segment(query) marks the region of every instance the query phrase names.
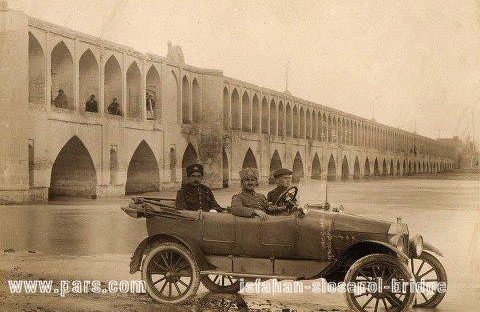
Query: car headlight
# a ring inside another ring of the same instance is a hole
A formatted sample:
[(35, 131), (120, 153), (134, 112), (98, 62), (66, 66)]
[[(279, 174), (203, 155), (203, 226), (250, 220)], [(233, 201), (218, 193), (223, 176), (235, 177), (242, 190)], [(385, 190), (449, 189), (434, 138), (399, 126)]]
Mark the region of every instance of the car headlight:
[(422, 254), (424, 246), (422, 236), (418, 235), (417, 235), (410, 240), (409, 245), (409, 249), (411, 253), (418, 257)]
[(389, 241), (391, 245), (392, 245), (404, 253), (408, 253), (408, 235), (409, 233), (407, 224), (404, 223), (401, 219), (402, 218), (397, 218), (397, 223), (392, 223), (389, 228), (388, 233)]

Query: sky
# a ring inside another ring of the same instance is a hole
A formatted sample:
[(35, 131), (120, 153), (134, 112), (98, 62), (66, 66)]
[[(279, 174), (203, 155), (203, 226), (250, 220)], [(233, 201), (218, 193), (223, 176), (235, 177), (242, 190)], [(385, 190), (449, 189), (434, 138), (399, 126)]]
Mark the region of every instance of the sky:
[(289, 91), (295, 96), (383, 123), (434, 138), (463, 134), (472, 123), (480, 124), (479, 94), (480, 62), (479, 0), (316, 0), (257, 0), (217, 1), (197, 0), (103, 0), (8, 0), (9, 7), (20, 10), (34, 17), (130, 46), (139, 51), (166, 56), (168, 41), (181, 46), (187, 63), (199, 67), (221, 69), (225, 75), (279, 91), (285, 90), (286, 65), (289, 64)]

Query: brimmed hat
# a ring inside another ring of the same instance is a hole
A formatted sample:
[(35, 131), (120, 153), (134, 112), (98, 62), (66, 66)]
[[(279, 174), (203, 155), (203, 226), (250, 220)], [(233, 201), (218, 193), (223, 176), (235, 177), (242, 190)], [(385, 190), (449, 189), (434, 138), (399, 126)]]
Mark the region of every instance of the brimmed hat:
[(204, 169), (202, 165), (200, 164), (193, 164), (186, 167), (186, 171), (187, 177), (188, 177), (195, 172), (199, 172), (203, 177), (204, 173)]
[(272, 175), (273, 175), (274, 178), (278, 178), (285, 175), (291, 175), (294, 173), (290, 170), (285, 168), (281, 168), (274, 171)]

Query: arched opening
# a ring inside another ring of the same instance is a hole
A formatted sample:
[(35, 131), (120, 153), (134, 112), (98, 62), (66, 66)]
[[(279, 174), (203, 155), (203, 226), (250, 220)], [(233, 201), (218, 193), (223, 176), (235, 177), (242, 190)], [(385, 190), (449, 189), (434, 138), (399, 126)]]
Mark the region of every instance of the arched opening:
[(242, 166), (242, 169), (247, 168), (258, 168), (257, 165), (256, 159), (252, 150), (249, 147), (245, 155)]
[(62, 197), (81, 197), (94, 198), (96, 195), (96, 189), (97, 181), (95, 167), (89, 152), (81, 140), (76, 135), (66, 143), (57, 156), (52, 167), (49, 194), (49, 198)]
[(287, 103), (286, 108), (286, 137), (292, 137), (292, 113), (291, 108), (289, 103)]
[(118, 162), (118, 157), (117, 152), (115, 148), (111, 147), (110, 150), (109, 164), (110, 178), (109, 184), (112, 185), (117, 185)]
[(333, 155), (331, 155), (329, 159), (328, 166), (328, 172), (327, 179), (328, 181), (332, 181), (336, 180), (336, 164)]
[(378, 160), (379, 159), (375, 158), (374, 165), (374, 176), (379, 176), (380, 174)]
[(417, 173), (417, 164), (414, 160), (413, 165), (413, 173)]
[(249, 132), (251, 131), (251, 110), (250, 99), (248, 94), (246, 91), (243, 93), (242, 100), (242, 131)]
[(104, 97), (105, 111), (108, 112), (108, 107), (116, 98), (116, 102), (118, 102), (120, 107), (123, 100), (122, 89), (122, 72), (119, 64), (115, 56), (112, 55), (108, 60), (105, 65), (104, 74)]
[(232, 129), (236, 130), (240, 130), (240, 125), (241, 121), (240, 119), (241, 113), (241, 109), (239, 101), (239, 97), (238, 93), (236, 89), (234, 89), (231, 96), (231, 109), (232, 113), (231, 120), (231, 125)]
[(294, 159), (293, 163), (292, 172), (293, 170), (292, 181), (294, 182), (298, 182), (304, 177), (304, 173), (303, 162), (301, 156), (299, 152), (297, 152)]
[(312, 137), (312, 121), (310, 113), (310, 112), (307, 108), (306, 117), (306, 131), (305, 135), (306, 139), (311, 139)]
[(230, 98), (229, 93), (227, 88), (225, 87), (223, 91), (223, 121), (224, 129), (230, 129)]
[(142, 114), (142, 109), (140, 104), (142, 96), (141, 87), (141, 74), (138, 66), (135, 60), (129, 67), (127, 71), (127, 108), (128, 116), (135, 118), (140, 118)]
[(407, 168), (405, 160), (403, 160), (403, 175), (407, 175)]
[(354, 172), (353, 179), (359, 179), (360, 177), (360, 168), (358, 156), (355, 159), (354, 168)]
[(261, 125), (263, 134), (268, 134), (269, 132), (269, 113), (268, 102), (265, 97), (263, 97), (262, 102), (262, 123)]
[(396, 166), (397, 168), (396, 175), (400, 175), (401, 173), (401, 167), (400, 162), (401, 161), (397, 160), (397, 166)]
[(223, 175), (223, 188), (227, 188), (229, 185), (229, 169), (228, 158), (225, 150), (223, 147), (222, 152), (222, 157)]
[(299, 136), (299, 113), (296, 105), (295, 107), (294, 105), (293, 110), (293, 136), (294, 138), (298, 138)]
[(350, 176), (349, 170), (349, 166), (348, 161), (346, 156), (344, 156), (342, 163), (342, 177), (341, 175), (342, 181), (345, 181), (349, 179), (349, 174)]
[(182, 80), (182, 123), (187, 124), (191, 123), (191, 110), (190, 87), (189, 82), (186, 76), (184, 76)]
[(160, 101), (161, 97), (161, 83), (159, 75), (157, 70), (153, 64), (147, 72), (146, 83), (146, 109), (147, 119), (151, 120), (155, 119), (160, 121), (162, 112), (161, 107)]
[(159, 167), (154, 154), (149, 145), (144, 141), (142, 141), (134, 152), (129, 164), (127, 172), (127, 179), (125, 189), (125, 194), (136, 194), (154, 191), (158, 191), (160, 183), (159, 174)]
[[(83, 54), (80, 59), (79, 64), (79, 93), (80, 103), (83, 104), (82, 106), (85, 111), (94, 112), (98, 112), (99, 78), (99, 67), (95, 57), (90, 49), (87, 49)], [(90, 101), (89, 105), (86, 104), (91, 98), (93, 96), (97, 105), (93, 105), (94, 102)]]
[(270, 104), (270, 135), (275, 136), (277, 135), (277, 115), (276, 104), (274, 100), (272, 100)]
[(199, 162), (198, 157), (198, 155), (195, 149), (191, 143), (189, 143), (185, 150), (185, 151), (182, 158), (182, 183), (186, 181), (186, 167), (188, 167), (188, 166)]
[(259, 133), (260, 127), (260, 109), (259, 102), (257, 94), (255, 94), (252, 101), (252, 132), (255, 133)]
[(170, 178), (170, 182), (172, 183), (176, 182), (176, 152), (174, 148), (170, 148), (169, 155), (169, 162)]
[(173, 71), (169, 71), (166, 81), (165, 94), (164, 98), (165, 100), (164, 108), (162, 113), (164, 114), (166, 120), (173, 122), (181, 123), (181, 98), (180, 100), (181, 95), (180, 84), (179, 80), (176, 75)]
[(390, 164), (390, 175), (394, 175), (394, 168), (393, 159), (391, 159)]
[(412, 166), (411, 161), (408, 161), (408, 173), (409, 175), (412, 174)]
[(45, 90), (46, 68), (45, 57), (44, 52), (41, 46), (35, 37), (29, 32), (28, 60), (28, 64), (29, 86), (29, 103), (34, 104), (45, 104)]
[(34, 144), (33, 140), (30, 140), (28, 146), (28, 157), (29, 177), (29, 186), (30, 188), (34, 186), (34, 173), (35, 165), (34, 148)]
[(193, 117), (192, 115), (193, 122), (198, 123), (201, 119), (202, 118), (201, 113), (201, 98), (200, 87), (197, 79), (195, 78), (192, 83), (192, 111)]
[(382, 165), (382, 174), (383, 176), (387, 176), (387, 166), (386, 161), (384, 158)]
[(368, 157), (367, 157), (365, 161), (364, 174), (365, 177), (369, 177), (370, 175), (370, 165)]
[(312, 171), (311, 178), (314, 179), (321, 179), (321, 165), (319, 157), (317, 153), (316, 153), (313, 159), (312, 164)]
[(427, 161), (426, 166), (426, 172), (429, 173), (430, 173), (429, 163)]
[(279, 154), (277, 150), (275, 150), (271, 159), (269, 169), (270, 174), (269, 175), (269, 184), (273, 184), (275, 182), (273, 178), (272, 174), (274, 171), (282, 168), (282, 165), (281, 160)]
[(74, 107), (73, 87), (74, 73), (73, 59), (71, 54), (64, 42), (62, 41), (57, 44), (53, 49), (51, 53), (51, 93), (52, 105), (56, 107), (69, 109), (73, 109)]
[(300, 110), (300, 128), (299, 135), (301, 139), (305, 138), (305, 113), (303, 107), (301, 107)]
[(284, 106), (282, 101), (279, 102), (278, 113), (278, 136), (282, 138), (283, 139), (285, 135), (285, 111)]

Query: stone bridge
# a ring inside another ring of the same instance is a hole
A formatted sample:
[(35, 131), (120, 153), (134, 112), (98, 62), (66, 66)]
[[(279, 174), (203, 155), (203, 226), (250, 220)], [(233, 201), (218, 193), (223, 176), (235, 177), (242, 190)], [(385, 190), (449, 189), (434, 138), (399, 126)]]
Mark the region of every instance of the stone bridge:
[[(395, 176), (419, 173), (435, 173), (450, 169), (455, 162), (454, 152), (438, 141), (295, 97), (287, 92), (279, 92), (224, 76), (221, 71), (185, 65), (181, 47), (169, 45), (167, 57), (140, 53), (130, 48), (32, 18), (20, 12), (3, 7), (0, 11), (0, 117), (2, 149), (0, 153), (0, 202), (44, 202), (56, 196), (93, 197), (114, 196), (178, 187), (184, 177), (184, 167), (196, 161), (205, 165), (207, 184), (213, 187), (225, 187), (239, 183), (238, 171), (243, 167), (259, 168), (261, 183), (266, 183), (272, 170), (282, 167), (293, 168), (295, 180), (310, 179), (347, 180), (381, 176)], [(122, 115), (110, 115), (108, 108), (116, 97)], [(87, 112), (86, 103), (92, 94), (97, 99), (97, 108)], [(65, 95), (62, 101), (58, 102), (60, 89)]]

